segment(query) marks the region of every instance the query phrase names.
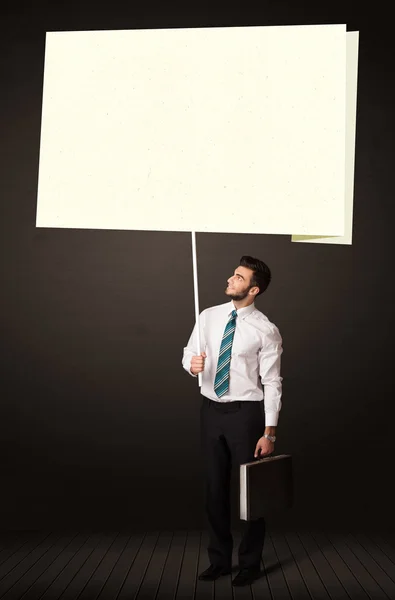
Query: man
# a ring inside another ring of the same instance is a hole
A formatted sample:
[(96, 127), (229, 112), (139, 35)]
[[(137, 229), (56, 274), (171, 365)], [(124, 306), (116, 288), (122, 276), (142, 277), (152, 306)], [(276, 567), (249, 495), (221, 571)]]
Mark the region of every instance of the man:
[[(196, 325), (184, 350), (182, 363), (185, 370), (194, 378), (202, 372), (201, 436), (206, 475), (206, 511), (209, 529), (208, 553), (210, 566), (198, 576), (201, 580), (212, 581), (231, 572), (233, 541), (231, 530), (230, 497), (231, 465), (237, 466), (274, 452), (275, 433), (281, 406), (282, 380), (280, 373), (280, 357), (282, 353), (282, 339), (276, 326), (260, 311), (255, 307), (254, 299), (265, 291), (271, 280), (271, 272), (267, 265), (258, 259), (243, 255), (240, 260), (240, 265), (228, 280), (225, 293), (231, 301), (205, 310), (199, 315), (201, 352), (198, 356)], [(265, 519), (248, 521), (238, 550), (239, 571), (232, 582), (233, 586), (248, 585), (259, 575), (265, 532)]]

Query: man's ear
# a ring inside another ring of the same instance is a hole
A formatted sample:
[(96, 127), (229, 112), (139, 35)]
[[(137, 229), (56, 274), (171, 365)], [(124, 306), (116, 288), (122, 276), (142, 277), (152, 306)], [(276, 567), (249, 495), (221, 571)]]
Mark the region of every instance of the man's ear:
[(249, 293), (255, 296), (256, 295), (259, 293), (259, 287), (255, 286), (253, 287), (249, 290)]

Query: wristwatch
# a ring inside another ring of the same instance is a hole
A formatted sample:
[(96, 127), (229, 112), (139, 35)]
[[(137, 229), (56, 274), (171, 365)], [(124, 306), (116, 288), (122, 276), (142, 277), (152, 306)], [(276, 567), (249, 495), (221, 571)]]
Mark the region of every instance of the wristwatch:
[(264, 437), (271, 441), (271, 442), (275, 442), (276, 440), (276, 436), (272, 436), (267, 434), (263, 434), (263, 438)]

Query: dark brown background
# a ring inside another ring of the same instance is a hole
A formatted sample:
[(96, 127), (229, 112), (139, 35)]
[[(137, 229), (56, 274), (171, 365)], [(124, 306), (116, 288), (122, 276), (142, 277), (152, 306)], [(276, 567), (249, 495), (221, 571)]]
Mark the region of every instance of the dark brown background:
[[(1, 469), (0, 528), (32, 528), (75, 524), (166, 528), (199, 526), (203, 521), (203, 493), (198, 424), (200, 397), (197, 383), (181, 369), (181, 355), (194, 321), (190, 233), (36, 229), (35, 222), (44, 54), (46, 30), (346, 23), (349, 30), (360, 30), (354, 229), (353, 246), (294, 244), (289, 236), (197, 234), (200, 309), (226, 301), (223, 291), (225, 281), (245, 252), (262, 258), (272, 269), (273, 283), (256, 304), (279, 327), (284, 339), (283, 369), (284, 389), (276, 452), (293, 454), (297, 503), (281, 523), (326, 527), (392, 527), (395, 496), (391, 488), (394, 460), (393, 317), (393, 121), (394, 93), (390, 18), (380, 3), (352, 8), (352, 2), (303, 4), (279, 1), (211, 6), (107, 4), (66, 2), (17, 3), (1, 9), (1, 326), (0, 451)], [(240, 198), (242, 210), (248, 210), (248, 198)]]

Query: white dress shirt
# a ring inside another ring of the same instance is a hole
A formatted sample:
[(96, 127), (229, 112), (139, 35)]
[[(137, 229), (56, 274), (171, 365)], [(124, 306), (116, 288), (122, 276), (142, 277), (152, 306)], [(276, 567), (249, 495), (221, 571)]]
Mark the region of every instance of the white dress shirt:
[[(281, 408), (282, 380), (280, 373), (280, 365), (282, 350), (282, 339), (278, 329), (267, 317), (252, 304), (247, 307), (236, 309), (233, 301), (208, 308), (201, 312), (199, 322), (201, 352), (206, 352), (205, 367), (202, 376), (201, 394), (217, 402), (242, 401), (260, 401), (264, 398), (265, 416), (265, 426), (276, 426)], [(236, 326), (231, 353), (229, 391), (219, 399), (214, 391), (214, 383), (220, 347), (225, 327), (233, 310), (237, 310)], [(182, 365), (189, 374), (195, 377), (190, 371), (192, 355), (198, 355), (196, 329), (196, 323), (187, 345), (183, 351)]]

